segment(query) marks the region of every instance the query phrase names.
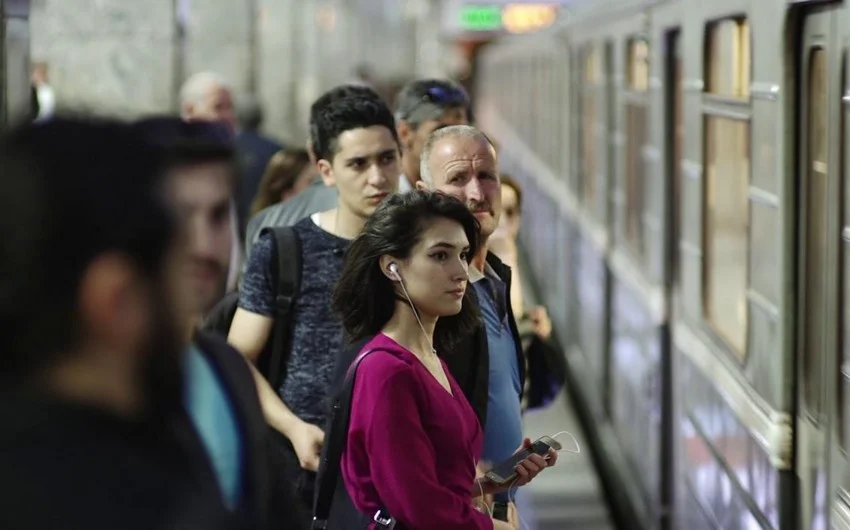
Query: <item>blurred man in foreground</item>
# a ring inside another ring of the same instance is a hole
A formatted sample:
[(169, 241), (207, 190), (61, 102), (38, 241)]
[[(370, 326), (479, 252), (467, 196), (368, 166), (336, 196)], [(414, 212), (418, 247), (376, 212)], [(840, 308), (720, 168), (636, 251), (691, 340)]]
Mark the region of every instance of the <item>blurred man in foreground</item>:
[(114, 123), (56, 119), (45, 125), (21, 127), (0, 143), (0, 224), (14, 229), (0, 232), (0, 327), (6, 342), (0, 361), (0, 465), (0, 528), (54, 529), (111, 529), (233, 528), (234, 519), (222, 510), (214, 489), (197, 480), (192, 466), (198, 461), (180, 437), (179, 418), (182, 393), (180, 323), (187, 319), (190, 298), (182, 278), (182, 234), (157, 195), (162, 171), (158, 154), (131, 128)]
[(138, 124), (152, 142), (156, 142), (166, 155), (166, 173), (164, 181), (164, 198), (185, 229), (186, 260), (181, 270), (191, 297), (191, 312), (181, 324), (187, 346), (183, 356), (183, 373), (185, 384), (184, 405), (191, 421), (196, 440), (211, 465), (199, 468), (201, 478), (217, 485), (223, 503), (230, 510), (265, 527), (286, 530), (291, 516), (291, 502), (287, 502), (285, 485), (272, 484), (266, 441), (268, 430), (249, 367), (240, 353), (228, 345), (224, 338), (197, 328), (216, 301), (226, 272), (232, 240), (229, 205), (233, 195), (237, 176), (236, 152), (219, 125), (211, 123), (186, 123), (176, 118), (164, 117), (144, 120)]

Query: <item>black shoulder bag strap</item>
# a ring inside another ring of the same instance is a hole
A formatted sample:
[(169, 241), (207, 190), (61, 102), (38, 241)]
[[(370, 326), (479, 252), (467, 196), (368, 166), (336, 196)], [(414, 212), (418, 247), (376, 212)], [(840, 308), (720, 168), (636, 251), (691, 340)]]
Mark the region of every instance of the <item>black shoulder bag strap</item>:
[(293, 326), (291, 316), (292, 305), (299, 291), (302, 268), (300, 240), (292, 227), (276, 227), (263, 229), (273, 231), (275, 246), (275, 252), (278, 266), (276, 271), (275, 282), (277, 290), (276, 297), (276, 313), (272, 333), (271, 349), (267, 379), (273, 388), (278, 388), (282, 383), (285, 376), (284, 371), (290, 350)]
[[(315, 502), (312, 530), (322, 530), (326, 529), (338, 483), (340, 479), (342, 453), (346, 443), (350, 419), (351, 405), (357, 369), (360, 363), (369, 355), (377, 350), (370, 349), (360, 354), (350, 365), (345, 381), (341, 390), (334, 400), (332, 414), (332, 420), (326, 441), (327, 449), (322, 465), (324, 472), (318, 481)], [(395, 521), (383, 509), (374, 514), (377, 529), (392, 529), (395, 525)]]

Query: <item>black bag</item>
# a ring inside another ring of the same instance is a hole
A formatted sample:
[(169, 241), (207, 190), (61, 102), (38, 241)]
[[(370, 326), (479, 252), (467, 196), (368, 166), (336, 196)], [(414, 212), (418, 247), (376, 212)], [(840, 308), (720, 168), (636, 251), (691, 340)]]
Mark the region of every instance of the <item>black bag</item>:
[[(276, 312), (271, 336), (257, 360), (257, 368), (275, 390), (284, 380), (287, 361), (290, 353), (293, 324), (290, 315), (294, 301), (299, 291), (302, 266), (300, 240), (292, 227), (273, 227), (263, 229), (262, 233), (272, 232), (274, 241), (273, 254), (278, 265), (273, 279), (276, 287)], [(204, 324), (203, 329), (216, 332), (227, 338), (238, 303), (239, 293), (235, 291), (225, 295), (210, 312)]]
[(397, 523), (385, 510), (381, 510), (371, 517), (359, 511), (354, 505), (341, 478), (341, 456), (346, 443), (350, 419), (351, 404), (357, 368), (364, 358), (377, 350), (367, 350), (359, 355), (349, 366), (343, 387), (335, 396), (317, 477), (316, 493), (314, 505), (312, 530), (365, 530), (374, 520), (377, 529), (392, 529)]

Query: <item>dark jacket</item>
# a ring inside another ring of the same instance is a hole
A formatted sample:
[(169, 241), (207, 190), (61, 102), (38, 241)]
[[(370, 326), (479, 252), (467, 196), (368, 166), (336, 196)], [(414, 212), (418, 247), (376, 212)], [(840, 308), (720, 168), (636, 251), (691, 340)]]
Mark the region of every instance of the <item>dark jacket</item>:
[[(443, 356), (444, 360), (453, 376), (461, 387), (474, 410), (482, 426), (485, 426), (489, 391), (489, 348), (486, 330), (483, 321), (476, 331)], [(525, 387), (525, 362), (520, 337), (514, 317), (509, 295), (506, 298), (508, 321), (515, 344), (520, 377), (520, 389)], [(492, 253), (488, 252), (486, 261), (506, 285), (506, 292), (510, 292), (512, 278), (511, 269)]]
[[(205, 331), (198, 331), (195, 336), (195, 342), (199, 349), (211, 362), (221, 378), (230, 398), (237, 416), (243, 441), (244, 467), (242, 497), (239, 511), (244, 513), (247, 519), (256, 521), (259, 528), (274, 528), (278, 530), (286, 530), (297, 528), (292, 510), (294, 492), (291, 485), (282, 483), (273, 467), (279, 461), (274, 458), (270, 429), (263, 414), (252, 373), (244, 357), (217, 334)], [(195, 463), (199, 480), (213, 483), (217, 482), (211, 461), (205, 457), (203, 462)], [(197, 454), (206, 456), (207, 452), (200, 437), (195, 433), (194, 437), (184, 436), (196, 444)]]
[(3, 387), (0, 395), (0, 528), (38, 530), (158, 530), (203, 529), (208, 530), (257, 529), (262, 527), (242, 521), (238, 514), (227, 513), (213, 482), (201, 483), (191, 464), (201, 452), (188, 450), (181, 437), (175, 435), (168, 417), (126, 419), (109, 410), (87, 403), (70, 401), (44, 394), (13, 392)]
[(258, 191), (262, 177), (272, 156), (283, 148), (280, 144), (266, 137), (255, 132), (243, 130), (237, 134), (235, 141), (238, 154), (240, 169), (240, 176), (237, 197), (237, 205), (240, 229), (244, 230), (248, 222), (251, 205)]

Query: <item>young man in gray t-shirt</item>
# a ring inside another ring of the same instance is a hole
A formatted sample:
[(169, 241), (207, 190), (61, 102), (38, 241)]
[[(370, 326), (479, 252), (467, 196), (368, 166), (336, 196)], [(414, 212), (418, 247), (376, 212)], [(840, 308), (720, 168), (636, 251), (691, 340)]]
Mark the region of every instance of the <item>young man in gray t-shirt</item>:
[[(269, 424), (291, 441), (301, 467), (310, 473), (302, 473), (298, 481), (302, 500), (308, 508), (312, 505), (314, 473), (318, 466), (326, 414), (326, 399), (336, 359), (342, 346), (343, 330), (338, 317), (332, 310), (330, 302), (334, 285), (342, 267), (344, 252), (351, 240), (359, 234), (366, 220), (386, 197), (397, 189), (399, 172), (399, 145), (392, 114), (383, 102), (372, 98), (348, 97), (332, 101), (316, 111), (312, 142), (318, 168), (327, 185), (336, 187), (340, 194), (338, 207), (305, 218), (293, 227), (301, 245), (302, 278), (291, 316), (294, 326), (285, 379), (279, 388), (273, 388), (255, 370), (255, 377), (264, 411)], [(238, 308), (233, 318), (228, 341), (252, 361), (256, 361), (267, 341), (274, 324), (276, 290), (273, 281), (273, 270), (276, 266), (271, 234), (259, 239), (252, 252), (244, 275)]]

